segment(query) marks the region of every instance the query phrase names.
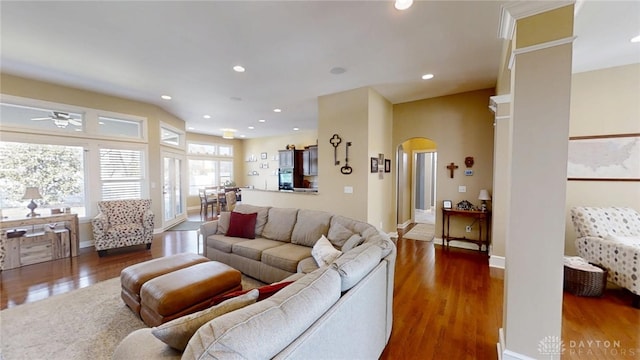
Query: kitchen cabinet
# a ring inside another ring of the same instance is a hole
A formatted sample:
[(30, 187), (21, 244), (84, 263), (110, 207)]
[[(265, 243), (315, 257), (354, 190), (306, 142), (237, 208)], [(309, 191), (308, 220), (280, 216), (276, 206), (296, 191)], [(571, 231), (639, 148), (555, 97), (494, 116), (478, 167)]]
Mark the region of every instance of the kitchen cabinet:
[(318, 173), (318, 150), (317, 145), (313, 146), (308, 146), (303, 152), (303, 174), (306, 176), (316, 176)]

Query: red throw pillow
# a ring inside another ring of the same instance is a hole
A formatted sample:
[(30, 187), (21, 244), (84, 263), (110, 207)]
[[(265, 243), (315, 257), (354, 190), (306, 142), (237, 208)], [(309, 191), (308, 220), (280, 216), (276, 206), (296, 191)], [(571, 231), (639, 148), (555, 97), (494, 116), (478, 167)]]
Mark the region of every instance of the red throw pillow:
[(257, 213), (245, 214), (240, 213), (236, 212), (231, 212), (230, 216), (229, 227), (227, 231), (226, 236), (234, 237), (238, 237), (250, 239), (255, 239), (255, 228), (257, 216)]
[[(265, 299), (271, 296), (281, 289), (294, 282), (292, 281), (288, 281), (275, 284), (267, 285), (257, 288), (259, 292), (258, 301)], [(221, 295), (215, 296), (211, 301), (210, 306), (214, 306), (224, 301), (247, 293), (253, 289), (249, 289), (247, 290), (241, 290), (235, 291)]]

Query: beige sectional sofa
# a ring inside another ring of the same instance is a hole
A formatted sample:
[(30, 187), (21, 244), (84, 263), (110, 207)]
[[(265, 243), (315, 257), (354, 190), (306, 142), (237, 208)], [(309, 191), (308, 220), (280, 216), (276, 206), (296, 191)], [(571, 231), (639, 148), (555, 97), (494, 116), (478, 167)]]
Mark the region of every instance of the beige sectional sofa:
[[(176, 352), (152, 335), (152, 329), (141, 329), (129, 335), (116, 349), (114, 359), (140, 359), (163, 358), (203, 359), (374, 359), (380, 356), (390, 337), (392, 326), (392, 309), (396, 247), (388, 236), (369, 224), (341, 216), (313, 210), (260, 207), (243, 204), (233, 210), (246, 214), (257, 213), (255, 225), (255, 239), (224, 236), (229, 224), (223, 215), (220, 220), (203, 225), (201, 231), (205, 236), (205, 255), (213, 260), (224, 262), (246, 274), (268, 283), (280, 281), (295, 281), (270, 297), (215, 318), (199, 328), (190, 339), (183, 353)], [(330, 264), (319, 267), (311, 254), (314, 245), (323, 235), (343, 253)]]

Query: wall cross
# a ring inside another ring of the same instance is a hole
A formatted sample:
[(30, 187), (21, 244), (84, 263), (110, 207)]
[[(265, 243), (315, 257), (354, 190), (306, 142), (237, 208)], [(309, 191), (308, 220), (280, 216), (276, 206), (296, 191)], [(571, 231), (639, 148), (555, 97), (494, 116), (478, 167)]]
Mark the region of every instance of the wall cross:
[(459, 168), (459, 167), (452, 162), (446, 167), (449, 171), (450, 169), (450, 177), (453, 178), (454, 178), (454, 170)]

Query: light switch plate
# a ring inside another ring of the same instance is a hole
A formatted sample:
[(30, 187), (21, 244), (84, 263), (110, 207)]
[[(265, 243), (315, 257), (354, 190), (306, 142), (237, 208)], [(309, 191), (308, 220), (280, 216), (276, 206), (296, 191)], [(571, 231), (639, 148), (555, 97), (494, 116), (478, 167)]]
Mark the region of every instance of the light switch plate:
[(465, 193), (466, 191), (466, 186), (459, 186), (458, 191), (461, 193)]
[(350, 194), (353, 193), (353, 187), (351, 186), (345, 186), (344, 189), (344, 193)]

